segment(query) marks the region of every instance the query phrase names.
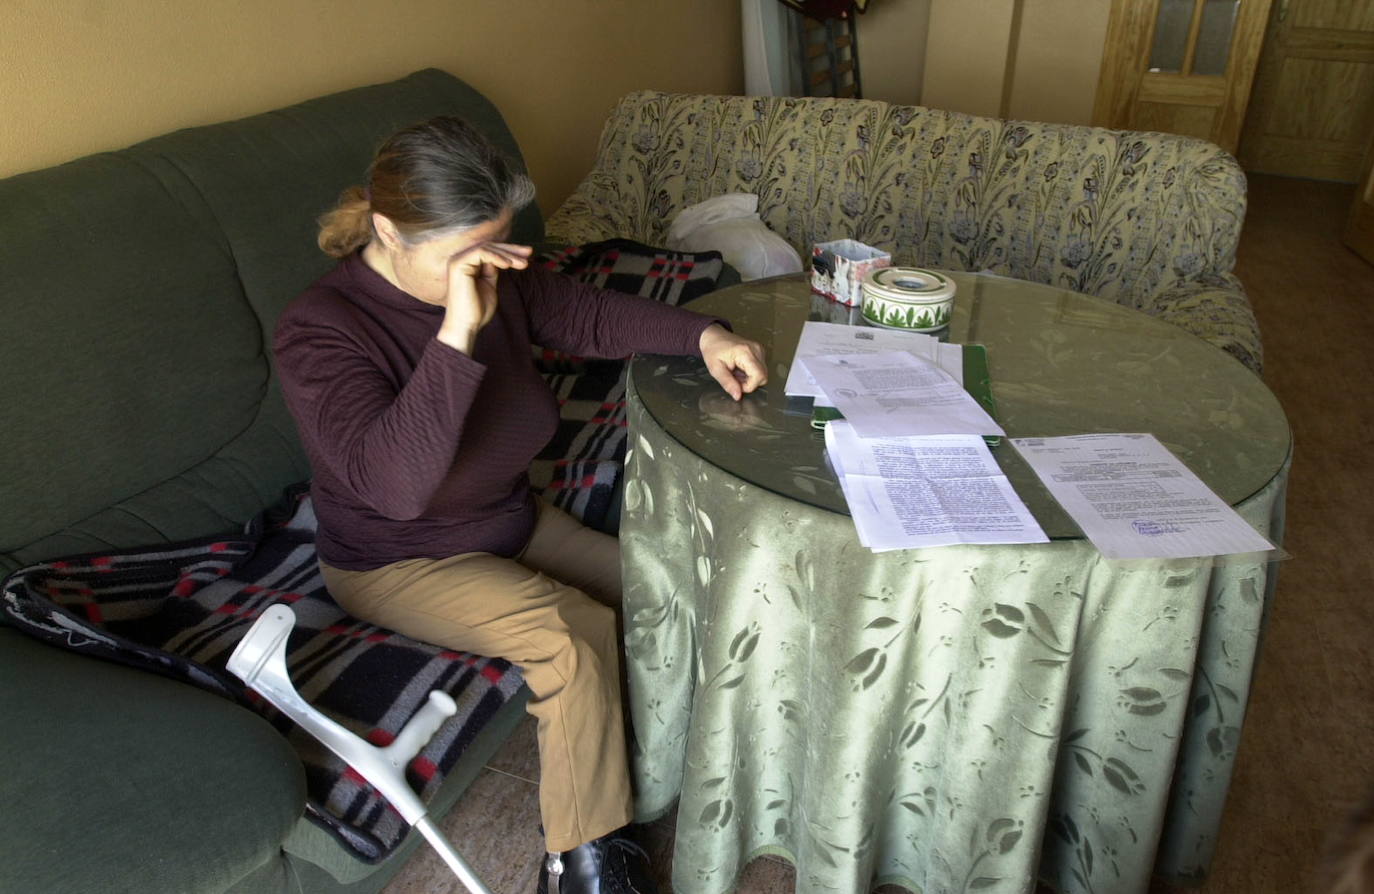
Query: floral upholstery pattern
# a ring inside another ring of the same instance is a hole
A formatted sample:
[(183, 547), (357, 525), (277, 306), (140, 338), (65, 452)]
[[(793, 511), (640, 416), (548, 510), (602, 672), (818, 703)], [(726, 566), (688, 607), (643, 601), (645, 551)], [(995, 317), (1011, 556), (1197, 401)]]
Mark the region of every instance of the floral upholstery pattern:
[(673, 216), (689, 205), (728, 192), (755, 192), (763, 221), (807, 258), (814, 242), (850, 237), (892, 253), (894, 264), (969, 271), (984, 270), (1099, 296), (1167, 320), (1221, 348), (1258, 373), (1262, 360), (1258, 327), (1240, 282), (1231, 274), (1245, 209), (1245, 177), (1234, 159), (1214, 144), (1183, 136), (1011, 121), (866, 100), (688, 95), (641, 91), (623, 98), (604, 127), (594, 168), (546, 224), (550, 236), (575, 245), (619, 236), (662, 245)]

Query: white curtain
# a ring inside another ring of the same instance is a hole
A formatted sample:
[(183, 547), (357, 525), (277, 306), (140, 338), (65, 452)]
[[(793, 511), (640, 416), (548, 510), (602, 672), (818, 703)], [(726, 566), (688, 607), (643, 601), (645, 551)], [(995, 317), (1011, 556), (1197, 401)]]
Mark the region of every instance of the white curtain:
[(745, 95), (801, 95), (800, 63), (796, 56), (797, 13), (777, 0), (741, 0), (745, 85)]

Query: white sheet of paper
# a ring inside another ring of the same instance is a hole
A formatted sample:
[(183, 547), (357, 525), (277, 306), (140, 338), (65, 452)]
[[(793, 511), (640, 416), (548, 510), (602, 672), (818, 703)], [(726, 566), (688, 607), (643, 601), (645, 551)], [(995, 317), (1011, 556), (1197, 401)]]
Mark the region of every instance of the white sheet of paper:
[(1274, 548), (1151, 434), (1098, 434), (1049, 438), (1018, 438), (1011, 441), (1049, 490), (1107, 558), (1184, 558), (1266, 551)]
[(985, 442), (977, 435), (961, 435), (862, 440), (844, 419), (828, 423), (825, 434), (828, 453), (839, 478), (861, 543), (874, 551), (966, 544), (1046, 543), (1047, 538), (998, 467)]
[(1003, 430), (963, 387), (933, 362), (898, 351), (872, 354), (826, 355), (807, 358), (807, 366), (827, 403), (838, 408), (860, 436), (866, 438), (953, 434), (1002, 435)]
[(962, 345), (945, 343), (930, 335), (869, 327), (808, 321), (804, 325), (784, 389), (786, 396), (821, 397), (821, 391), (816, 386), (805, 364), (805, 358), (810, 356), (873, 353), (898, 350), (935, 361), (961, 384), (963, 380)]
[(962, 388), (964, 384), (963, 373), (963, 345), (944, 342), (937, 342), (937, 356), (936, 361), (940, 367), (959, 383)]

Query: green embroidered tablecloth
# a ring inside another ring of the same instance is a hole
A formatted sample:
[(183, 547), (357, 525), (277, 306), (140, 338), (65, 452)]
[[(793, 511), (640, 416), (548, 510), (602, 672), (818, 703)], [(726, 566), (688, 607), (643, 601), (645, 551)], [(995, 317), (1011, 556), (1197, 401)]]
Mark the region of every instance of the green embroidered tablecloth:
[[(1143, 892), (1152, 873), (1194, 879), (1204, 874), (1216, 839), (1274, 574), (1267, 557), (1114, 562), (1102, 559), (1007, 445), (994, 452), (1053, 541), (1043, 545), (956, 547), (874, 554), (860, 546), (807, 413), (780, 393), (803, 320), (846, 316), (795, 279), (740, 285), (696, 305), (731, 318), (736, 330), (768, 344), (772, 382), (740, 406), (720, 397), (698, 361), (640, 357), (632, 364), (631, 443), (621, 532), (638, 817), (645, 821), (678, 806), (674, 890), (710, 894), (732, 890), (738, 873), (755, 854), (779, 853), (796, 864), (798, 891), (863, 891), (889, 881), (923, 892), (1030, 892), (1036, 874), (1065, 892)], [(1280, 540), (1290, 438), (1282, 410), (1257, 377), (1228, 356), (1179, 329), (1098, 299), (1017, 281), (962, 274), (950, 341), (986, 343), (999, 416), (1010, 437), (1108, 431), (1152, 431), (1263, 534)]]

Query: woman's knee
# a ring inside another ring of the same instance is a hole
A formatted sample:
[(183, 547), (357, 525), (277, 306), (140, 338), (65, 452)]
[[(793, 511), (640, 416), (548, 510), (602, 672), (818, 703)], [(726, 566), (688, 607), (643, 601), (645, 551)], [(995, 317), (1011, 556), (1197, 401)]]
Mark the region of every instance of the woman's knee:
[(525, 665), (527, 682), (540, 698), (562, 690), (570, 690), (588, 692), (603, 689), (606, 680), (617, 679), (619, 674), (619, 660), (614, 611), (594, 602), (592, 607), (577, 611), (572, 623), (560, 624), (557, 630), (546, 631), (544, 638), (549, 647), (549, 657), (535, 666)]
[(576, 600), (569, 600), (561, 607), (560, 614), (565, 627), (574, 641), (581, 641), (602, 648), (608, 640), (613, 642), (617, 636), (617, 613), (614, 609), (578, 591)]

